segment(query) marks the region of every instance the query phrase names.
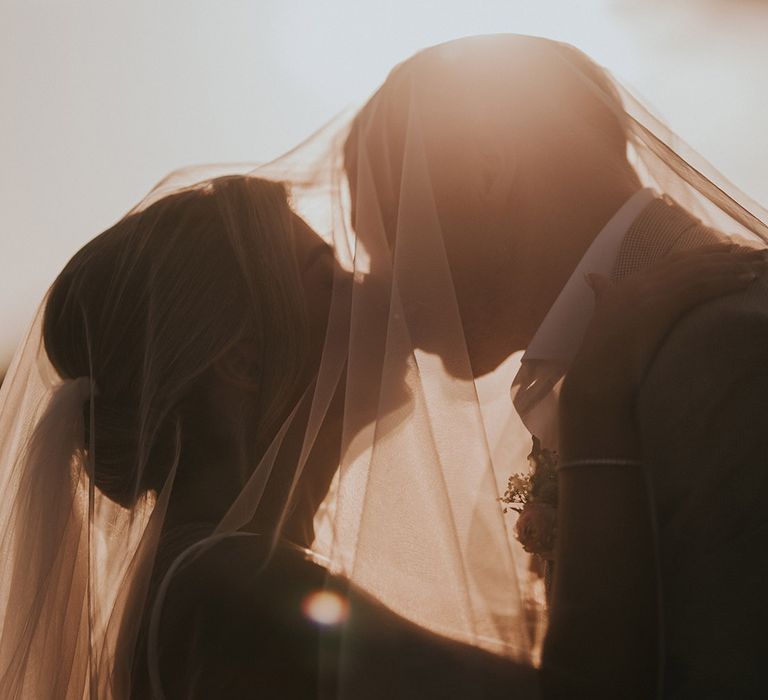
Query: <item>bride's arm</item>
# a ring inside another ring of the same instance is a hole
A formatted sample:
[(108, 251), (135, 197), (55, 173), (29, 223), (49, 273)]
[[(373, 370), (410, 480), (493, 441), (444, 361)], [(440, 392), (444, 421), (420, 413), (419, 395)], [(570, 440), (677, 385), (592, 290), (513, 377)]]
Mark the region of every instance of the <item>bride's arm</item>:
[(763, 254), (717, 245), (670, 259), (614, 286), (601, 279), (595, 280), (596, 312), (581, 348), (564, 384), (560, 403), (561, 457), (558, 542), (549, 630), (545, 643), (542, 672), (545, 697), (649, 698), (657, 691), (660, 668), (660, 606), (654, 522), (634, 414), (637, 389), (658, 345), (679, 316), (699, 302), (746, 287), (765, 267)]

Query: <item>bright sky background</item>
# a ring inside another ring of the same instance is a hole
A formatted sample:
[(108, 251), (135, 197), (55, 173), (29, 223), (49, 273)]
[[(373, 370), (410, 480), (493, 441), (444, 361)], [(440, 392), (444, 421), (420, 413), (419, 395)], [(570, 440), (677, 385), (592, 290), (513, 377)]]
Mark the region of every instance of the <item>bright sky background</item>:
[(266, 160), (290, 148), (343, 108), (366, 98), (396, 62), (425, 46), (464, 35), (506, 31), (541, 35), (572, 42), (612, 70), (645, 99), (674, 129), (739, 186), (763, 204), (768, 203), (768, 81), (764, 70), (768, 63), (768, 2), (753, 0), (285, 0), (0, 0), (0, 266), (0, 368), (5, 364), (45, 290), (65, 262), (82, 244), (115, 221), (168, 171), (192, 163)]

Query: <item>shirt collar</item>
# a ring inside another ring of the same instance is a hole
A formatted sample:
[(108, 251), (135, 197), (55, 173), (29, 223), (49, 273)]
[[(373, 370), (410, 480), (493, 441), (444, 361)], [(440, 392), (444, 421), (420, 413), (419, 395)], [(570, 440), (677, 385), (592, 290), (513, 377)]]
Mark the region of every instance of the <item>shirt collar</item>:
[(579, 348), (594, 308), (594, 296), (585, 279), (586, 273), (599, 273), (607, 276), (611, 274), (622, 240), (634, 221), (658, 194), (652, 189), (646, 188), (638, 191), (631, 196), (604, 226), (583, 256), (537, 330), (522, 358), (523, 363), (533, 360), (551, 362), (568, 366)]

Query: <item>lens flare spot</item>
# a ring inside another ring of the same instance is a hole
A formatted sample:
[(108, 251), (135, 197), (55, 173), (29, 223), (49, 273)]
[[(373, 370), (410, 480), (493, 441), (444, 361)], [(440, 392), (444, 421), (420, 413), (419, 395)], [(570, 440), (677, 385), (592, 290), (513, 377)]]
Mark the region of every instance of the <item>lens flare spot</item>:
[(302, 608), (305, 616), (316, 623), (325, 626), (334, 626), (343, 623), (346, 619), (348, 612), (348, 602), (343, 597), (336, 593), (331, 591), (315, 591), (306, 596), (302, 604)]

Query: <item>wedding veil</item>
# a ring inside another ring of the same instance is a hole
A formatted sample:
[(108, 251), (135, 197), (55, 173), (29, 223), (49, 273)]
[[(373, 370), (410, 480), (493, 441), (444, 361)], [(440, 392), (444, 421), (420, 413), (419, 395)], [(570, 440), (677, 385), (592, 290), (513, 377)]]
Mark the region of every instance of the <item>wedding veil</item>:
[[(767, 214), (682, 143), (610, 75), (572, 47), (539, 38), (500, 35), (462, 39), (428, 49), (396, 67), (361, 111), (338, 118), (288, 154), (267, 165), (187, 169), (168, 176), (128, 216), (148, 210), (169, 195), (208, 187), (212, 177), (237, 173), (286, 184), (294, 210), (333, 248), (337, 264), (318, 372), (256, 456), (247, 444), (233, 451), (249, 455), (240, 489), (212, 530), (188, 537), (165, 568), (171, 578), (188, 551), (239, 531), (261, 510), (269, 512), (262, 533), (278, 547), (287, 520), (301, 501), (311, 451), (323, 434), (335, 400), (342, 403), (338, 465), (322, 486), (314, 517), (311, 556), (403, 617), (436, 633), (535, 668), (546, 626), (546, 600), (539, 566), (514, 538), (514, 516), (503, 513), (499, 499), (510, 473), (526, 471), (531, 439), (508, 398), (523, 347), (473, 361), (474, 350), (514, 331), (490, 315), (509, 260), (526, 257), (534, 236), (547, 236), (536, 225), (539, 208), (559, 205), (530, 195), (546, 185), (546, 169), (571, 167), (574, 154), (564, 149), (575, 140), (594, 150), (624, 149), (642, 183), (670, 196), (705, 223), (732, 235), (768, 241)], [(167, 307), (148, 306), (150, 328), (144, 335), (146, 368), (139, 380), (133, 480), (136, 498), (114, 499), (100, 477), (97, 370), (67, 380), (59, 376), (43, 344), (44, 301), (13, 361), (0, 394), (0, 615), (0, 694), (4, 698), (128, 697), (131, 683), (124, 659), (134, 651), (145, 604), (162, 613), (154, 597), (163, 584), (152, 579), (178, 465), (178, 454), (169, 458), (163, 477), (142, 493), (138, 483), (155, 446), (157, 426), (169, 409), (156, 401), (164, 380), (151, 365)], [(85, 318), (77, 341), (90, 357), (97, 330)], [(95, 292), (111, 299), (120, 294), (123, 270)], [(409, 677), (392, 673), (392, 698)], [(354, 656), (354, 639), (343, 650)], [(548, 254), (558, 257), (554, 238)], [(520, 284), (515, 294), (532, 293)]]

